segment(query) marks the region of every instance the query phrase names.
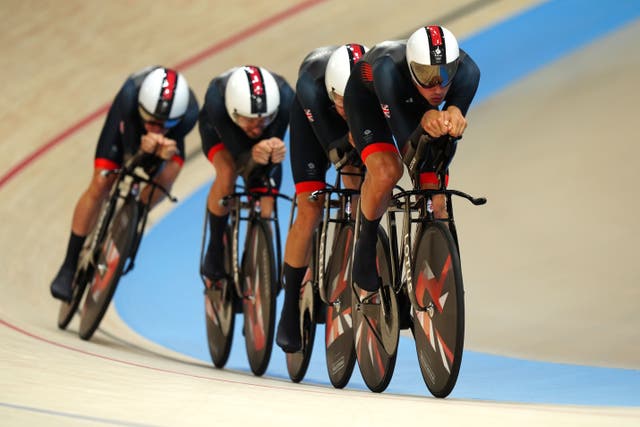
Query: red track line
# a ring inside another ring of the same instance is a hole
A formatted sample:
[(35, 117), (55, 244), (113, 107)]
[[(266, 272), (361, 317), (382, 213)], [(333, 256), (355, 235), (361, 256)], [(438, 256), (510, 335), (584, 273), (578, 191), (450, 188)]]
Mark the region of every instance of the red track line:
[[(18, 333), (39, 341), (67, 350), (115, 363), (162, 373), (215, 382), (243, 385), (263, 389), (292, 391), (291, 387), (266, 384), (262, 384), (219, 378), (203, 375), (193, 374), (176, 370), (156, 367), (149, 365), (108, 356), (92, 352), (51, 340), (28, 331), (4, 320), (0, 318), (0, 324)], [(299, 389), (296, 391), (300, 392), (324, 395), (340, 395), (342, 391), (329, 389), (323, 386), (319, 386), (318, 389), (313, 390), (309, 389)], [(400, 399), (404, 401), (424, 401), (424, 398), (417, 396), (388, 394), (388, 399)], [(349, 398), (376, 398), (377, 394), (370, 394), (365, 392), (349, 394)], [(364, 390), (353, 390), (357, 392), (361, 392)]]
[[(305, 0), (285, 10), (267, 18), (250, 27), (219, 42), (199, 53), (181, 62), (175, 66), (176, 69), (183, 70), (188, 68), (219, 52), (223, 51), (248, 38), (316, 5), (326, 1), (327, 0)], [(107, 112), (110, 104), (106, 104), (71, 126), (50, 140), (30, 154), (16, 165), (10, 168), (8, 172), (0, 177), (0, 191), (4, 185), (24, 170), (35, 161), (51, 149)]]

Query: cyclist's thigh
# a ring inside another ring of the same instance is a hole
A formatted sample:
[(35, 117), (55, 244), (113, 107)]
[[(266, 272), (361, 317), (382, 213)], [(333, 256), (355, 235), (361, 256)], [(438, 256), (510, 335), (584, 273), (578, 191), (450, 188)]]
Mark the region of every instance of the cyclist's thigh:
[[(320, 142), (314, 132), (297, 98), (293, 102), (290, 118), (290, 158), (292, 173), (297, 193), (303, 191), (313, 191), (324, 187), (326, 169), (328, 168), (329, 164), (326, 154)], [(315, 185), (318, 188), (308, 188)]]
[(377, 144), (391, 144), (395, 148), (393, 137), (390, 129), (387, 124), (384, 114), (380, 106), (380, 103), (373, 89), (371, 82), (362, 81), (360, 67), (369, 65), (359, 62), (355, 67), (348, 82), (345, 94), (345, 109), (347, 113), (347, 120), (357, 148), (364, 160), (369, 150), (367, 147)]

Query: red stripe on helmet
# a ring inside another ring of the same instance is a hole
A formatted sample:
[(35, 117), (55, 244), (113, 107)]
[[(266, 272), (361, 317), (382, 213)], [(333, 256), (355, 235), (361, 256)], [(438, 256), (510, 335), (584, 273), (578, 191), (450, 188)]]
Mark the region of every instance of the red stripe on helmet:
[(364, 53), (364, 48), (362, 45), (356, 44), (347, 44), (347, 50), (349, 54), (349, 58), (351, 67), (361, 59), (365, 52)]
[(440, 27), (438, 26), (429, 26), (424, 28), (426, 29), (432, 46), (439, 46), (443, 45), (443, 40)]
[(260, 96), (264, 93), (264, 85), (262, 75), (258, 67), (251, 66), (247, 66), (247, 70), (251, 87), (251, 91), (253, 95)]
[(164, 100), (169, 101), (173, 100), (175, 93), (176, 86), (177, 82), (177, 74), (174, 70), (166, 69), (165, 80), (163, 83), (163, 87), (161, 97)]
[(255, 114), (258, 113), (264, 113), (267, 111), (266, 98), (266, 91), (263, 77), (259, 67), (251, 66), (244, 66), (251, 90), (251, 112)]

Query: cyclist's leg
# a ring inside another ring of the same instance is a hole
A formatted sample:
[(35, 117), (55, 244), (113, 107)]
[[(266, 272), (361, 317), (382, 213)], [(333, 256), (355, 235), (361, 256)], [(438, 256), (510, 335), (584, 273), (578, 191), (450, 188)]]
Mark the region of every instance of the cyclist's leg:
[(318, 226), (321, 219), (323, 205), (321, 200), (309, 201), (310, 190), (297, 194), (298, 205), (297, 216), (287, 236), (285, 251), (283, 272), (285, 283), (285, 296), (276, 339), (277, 344), (287, 352), (294, 352), (301, 348), (299, 301), (300, 287), (310, 261), (311, 245), (313, 233)]
[[(438, 167), (444, 168), (445, 174), (444, 188), (448, 186), (449, 177), (448, 172), (448, 166), (452, 161), (456, 151), (456, 144), (448, 144), (448, 138), (439, 138), (436, 142), (429, 145), (425, 153), (425, 160), (420, 171), (420, 184), (422, 189), (439, 189), (441, 186)], [(432, 197), (432, 207), (435, 219), (447, 219), (448, 217), (446, 196), (439, 194)]]
[[(442, 194), (436, 194), (432, 196), (432, 207), (435, 219), (444, 219), (448, 218), (448, 215), (446, 203), (446, 196)], [(439, 177), (433, 172), (422, 172), (420, 175), (420, 184), (422, 189), (438, 190), (440, 187)], [(445, 176), (445, 189), (448, 183), (448, 175)]]
[(323, 204), (323, 200), (311, 201), (308, 198), (311, 192), (325, 187), (325, 173), (328, 166), (328, 161), (325, 152), (312, 129), (302, 107), (296, 97), (293, 103), (290, 118), (291, 140), (290, 160), (296, 191), (298, 207), (296, 219), (288, 233), (285, 249), (283, 273), (285, 282), (285, 297), (276, 337), (277, 344), (286, 352), (296, 352), (301, 348), (299, 299), (301, 286), (310, 260), (312, 236), (321, 219)]
[(361, 228), (354, 255), (353, 280), (363, 289), (374, 291), (378, 288), (377, 272), (370, 268), (375, 255), (378, 224), (388, 205), (389, 197), (394, 186), (401, 177), (403, 172), (402, 162), (373, 86), (373, 81), (369, 77), (372, 71), (361, 68), (372, 66), (362, 61), (355, 65), (352, 75), (360, 77), (350, 79), (347, 85), (344, 102), (349, 128), (367, 171), (361, 190)]
[(50, 288), (51, 294), (56, 298), (66, 301), (71, 300), (71, 290), (73, 278), (77, 265), (78, 258), (86, 237), (94, 226), (96, 222), (102, 202), (108, 197), (109, 191), (115, 179), (114, 175), (106, 177), (101, 174), (106, 168), (117, 168), (118, 164), (111, 162), (96, 162), (96, 166), (89, 186), (82, 194), (76, 204), (72, 220), (71, 232), (64, 261), (52, 282)]
[[(246, 184), (250, 191), (267, 192), (267, 183), (263, 182), (265, 177), (263, 177), (266, 166), (257, 166), (248, 177)], [(276, 200), (274, 197), (266, 196), (261, 198), (260, 202), (261, 204), (261, 218), (268, 218), (272, 217)], [(280, 164), (274, 166), (270, 173), (272, 180), (271, 185), (274, 185), (273, 190), (279, 191), (282, 180), (282, 165)]]
[(234, 189), (236, 178), (235, 162), (230, 152), (219, 143), (214, 149), (218, 149), (209, 156), (216, 171), (216, 177), (210, 189), (207, 200), (207, 207), (209, 219), (210, 233), (210, 238), (205, 258), (203, 270), (203, 274), (211, 280), (216, 280), (224, 277), (225, 273), (223, 259), (223, 235), (228, 220), (229, 208), (220, 204), (219, 201), (224, 197), (232, 193)]
[(369, 291), (374, 291), (378, 289), (378, 272), (371, 268), (375, 255), (377, 232), (381, 217), (387, 208), (393, 187), (402, 176), (402, 163), (394, 145), (388, 144), (376, 144), (385, 151), (375, 151), (370, 153), (365, 160), (367, 171), (361, 191), (361, 225), (354, 255), (353, 274), (353, 279), (358, 286)]

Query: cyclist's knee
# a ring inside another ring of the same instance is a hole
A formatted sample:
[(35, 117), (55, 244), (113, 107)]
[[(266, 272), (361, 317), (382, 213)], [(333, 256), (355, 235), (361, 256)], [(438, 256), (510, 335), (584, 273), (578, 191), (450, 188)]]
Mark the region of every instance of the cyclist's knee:
[(261, 211), (260, 213), (262, 218), (269, 218), (272, 216), (274, 209), (275, 204), (275, 200), (271, 197), (261, 197), (260, 201), (261, 207)]
[(236, 179), (235, 170), (232, 168), (226, 166), (216, 169), (216, 175), (213, 186), (217, 188), (223, 193), (228, 194), (233, 192), (235, 184)]
[(317, 227), (321, 219), (322, 214), (323, 204), (321, 200), (313, 201), (308, 201), (308, 195), (300, 195), (298, 199), (298, 210), (295, 222), (297, 226), (307, 230), (311, 230), (311, 231)]
[(401, 178), (403, 173), (403, 169), (400, 160), (396, 157), (388, 159), (388, 161), (380, 162), (376, 162), (373, 169), (369, 168), (367, 173), (375, 187), (385, 191), (391, 190)]
[(434, 217), (438, 219), (444, 219), (448, 218), (448, 215), (446, 203), (446, 196), (439, 194), (432, 197), (432, 206)]
[(101, 200), (105, 199), (108, 195), (113, 184), (115, 180), (116, 176), (113, 174), (106, 176), (102, 175), (103, 169), (95, 169), (92, 179), (86, 192), (91, 198), (97, 200)]
[(154, 181), (166, 188), (164, 189), (170, 190), (181, 170), (181, 166), (178, 162), (172, 161), (167, 161), (165, 166), (156, 177)]
[(213, 159), (213, 165), (216, 171), (215, 183), (221, 187), (228, 188), (232, 191), (235, 184), (236, 176), (236, 165), (230, 153), (225, 149), (217, 153)]

